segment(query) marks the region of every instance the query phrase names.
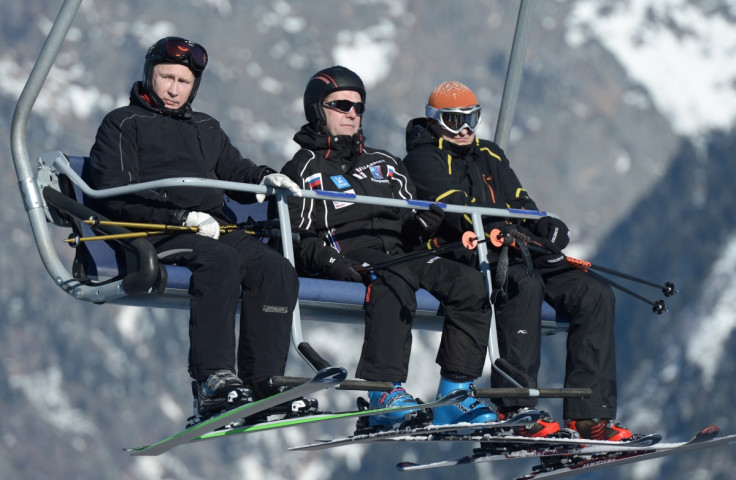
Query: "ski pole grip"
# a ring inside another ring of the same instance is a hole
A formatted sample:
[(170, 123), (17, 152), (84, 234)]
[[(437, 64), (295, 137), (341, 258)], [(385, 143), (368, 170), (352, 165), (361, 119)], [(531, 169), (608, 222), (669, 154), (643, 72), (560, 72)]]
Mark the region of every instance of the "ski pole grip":
[(331, 366), (324, 358), (320, 356), (308, 342), (301, 342), (297, 348), (308, 362), (317, 370), (321, 370), (330, 366)]
[(470, 231), (465, 231), (462, 236), (462, 245), (469, 250), (473, 250), (477, 247), (478, 243), (478, 239), (474, 232)]
[(495, 228), (491, 230), (489, 235), (491, 244), (495, 247), (501, 247), (507, 245), (514, 246), (516, 242), (514, 238), (501, 232), (501, 229)]

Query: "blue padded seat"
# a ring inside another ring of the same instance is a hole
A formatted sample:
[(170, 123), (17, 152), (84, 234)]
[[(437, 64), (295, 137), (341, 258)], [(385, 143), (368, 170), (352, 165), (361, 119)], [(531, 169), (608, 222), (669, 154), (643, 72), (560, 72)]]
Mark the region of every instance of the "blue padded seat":
[[(365, 285), (355, 282), (341, 282), (329, 280), (300, 277), (299, 299), (303, 314), (306, 308), (306, 317), (317, 320), (332, 317), (334, 321), (342, 316), (352, 316), (352, 322), (360, 321), (361, 315), (354, 315), (361, 311), (365, 294)], [(101, 279), (115, 277), (126, 273), (127, 269), (126, 261), (120, 246), (114, 242), (98, 241), (85, 242), (88, 253), (85, 270), (88, 276)], [(225, 210), (235, 223), (246, 222), (249, 217), (257, 221), (266, 219), (267, 203), (241, 204), (225, 197)], [(164, 265), (167, 273), (166, 294), (178, 291), (184, 296), (188, 290), (191, 273), (185, 266)], [(427, 291), (422, 289), (417, 292), (417, 317), (437, 318), (440, 313), (440, 302)], [(543, 307), (542, 316), (543, 325), (548, 328), (553, 327), (557, 330), (566, 326), (564, 319), (558, 318), (553, 308), (545, 303)], [(84, 179), (83, 171), (88, 158), (79, 156), (67, 156), (73, 168)], [(86, 225), (82, 225), (83, 236), (93, 236), (96, 234)], [(433, 321), (431, 325), (425, 325), (426, 328), (441, 329), (441, 322)], [(76, 199), (85, 203), (81, 191), (75, 187)]]

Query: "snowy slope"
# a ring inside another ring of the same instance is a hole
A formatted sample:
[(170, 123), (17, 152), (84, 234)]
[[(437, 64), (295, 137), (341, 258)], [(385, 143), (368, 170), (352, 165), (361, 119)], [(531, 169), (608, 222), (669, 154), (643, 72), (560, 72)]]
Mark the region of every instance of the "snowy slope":
[[(87, 0), (37, 104), (30, 128), (31, 156), (54, 148), (84, 155), (103, 112), (126, 102), (131, 80), (139, 76), (141, 51), (160, 36), (178, 33), (202, 40), (214, 54), (197, 106), (216, 115), (245, 153), (279, 167), (296, 146), (289, 139), (303, 121), (300, 98), (307, 75), (329, 63), (342, 63), (359, 71), (369, 88), (368, 137), (373, 143), (401, 155), (405, 121), (420, 112), (430, 88), (450, 74), (474, 86), (485, 107), (482, 136), (492, 135), (518, 2), (488, 0), (458, 3), (466, 8), (446, 8), (451, 2), (416, 0), (327, 1), (321, 2), (200, 0), (163, 2)], [(2, 188), (3, 222), (11, 231), (0, 238), (2, 275), (24, 281), (0, 285), (2, 370), (0, 391), (16, 414), (5, 422), (1, 437), (8, 456), (0, 455), (0, 476), (11, 478), (202, 478), (206, 476), (299, 479), (392, 477), (392, 461), (439, 454), (433, 450), (394, 451), (351, 447), (326, 455), (283, 455), (284, 447), (326, 436), (326, 428), (297, 429), (177, 451), (165, 457), (135, 461), (122, 457), (119, 447), (168, 435), (188, 416), (186, 313), (122, 307), (81, 305), (62, 295), (45, 274), (30, 239), (8, 160)], [(537, 1), (524, 90), (511, 153), (518, 173), (550, 208), (577, 223), (577, 232), (605, 232), (616, 220), (621, 194), (635, 198), (657, 187), (655, 173), (665, 170), (680, 135), (698, 138), (710, 129), (728, 129), (736, 113), (732, 54), (736, 48), (735, 7), (725, 1), (581, 1)], [(651, 352), (652, 364), (631, 365), (622, 357), (622, 389), (632, 401), (623, 414), (630, 426), (653, 430), (652, 420), (711, 417), (729, 364), (733, 364), (733, 246), (700, 281), (709, 295), (687, 300), (699, 314), (678, 324), (662, 322), (669, 351), (654, 353), (663, 341), (654, 334), (624, 348)], [(6, 3), (0, 9), (7, 49), (0, 54), (0, 102), (10, 112), (60, 1)], [(353, 371), (362, 333), (359, 327), (309, 327), (306, 336), (325, 355)], [(415, 340), (411, 370), (411, 391), (425, 398), (433, 396), (438, 372), (434, 360), (438, 336), (420, 333)], [(521, 472), (522, 467), (508, 465), (447, 473), (502, 479)], [(652, 227), (633, 241), (653, 247), (679, 240)], [(338, 393), (319, 399), (330, 409), (351, 409), (355, 395)], [(546, 360), (542, 377), (552, 387), (562, 368)], [(657, 463), (638, 472), (637, 479), (667, 478)], [(1, 157), (6, 161), (9, 118), (0, 119)], [(674, 193), (654, 209), (692, 201)], [(290, 359), (289, 374), (306, 374), (297, 357)], [(334, 425), (333, 435), (348, 433), (350, 423)], [(688, 377), (682, 359), (703, 375)], [(43, 402), (36, 399), (38, 385), (47, 387)], [(602, 55), (592, 44), (597, 42), (610, 56)], [(559, 417), (559, 403), (551, 404)], [(707, 151), (697, 161), (707, 162)]]
[(730, 129), (736, 117), (736, 64), (732, 61), (736, 48), (736, 5), (729, 1), (653, 0), (606, 1), (582, 0), (576, 3), (567, 21), (567, 42), (573, 49), (592, 39), (602, 43), (618, 60), (632, 80), (643, 85), (652, 97), (658, 109), (670, 120), (675, 131), (683, 135), (697, 135), (712, 129)]

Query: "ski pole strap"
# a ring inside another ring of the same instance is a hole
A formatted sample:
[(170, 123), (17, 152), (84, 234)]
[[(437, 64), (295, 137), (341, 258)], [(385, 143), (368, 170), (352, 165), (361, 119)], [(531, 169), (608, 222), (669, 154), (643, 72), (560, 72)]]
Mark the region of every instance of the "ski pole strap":
[(491, 298), (492, 303), (495, 304), (498, 299), (505, 300), (507, 296), (505, 286), (507, 278), (508, 268), (508, 245), (504, 245), (500, 251), (496, 266), (496, 274), (493, 280), (494, 286)]
[(522, 258), (527, 270), (527, 276), (530, 278), (534, 276), (534, 270), (531, 255), (527, 243), (523, 242), (518, 243)]
[[(534, 277), (534, 269), (532, 259), (529, 250), (529, 245), (531, 238), (523, 233), (514, 225), (507, 225), (500, 229), (492, 229), (489, 235), (491, 244), (497, 247), (502, 247), (501, 251), (503, 256), (504, 251), (509, 245), (517, 248), (521, 255), (522, 259), (527, 271), (527, 277)], [(505, 253), (506, 259), (508, 263), (508, 253)]]

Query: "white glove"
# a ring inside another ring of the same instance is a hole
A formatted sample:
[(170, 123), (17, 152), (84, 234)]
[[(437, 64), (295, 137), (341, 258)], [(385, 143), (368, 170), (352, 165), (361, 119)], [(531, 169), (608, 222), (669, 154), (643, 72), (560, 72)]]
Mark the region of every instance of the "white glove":
[(197, 234), (216, 239), (218, 239), (220, 235), (220, 225), (212, 216), (206, 213), (193, 211), (189, 213), (185, 221), (184, 225), (190, 227), (197, 227), (198, 229)]
[[(302, 196), (301, 188), (286, 175), (279, 173), (274, 173), (265, 176), (260, 183), (261, 185), (284, 188), (287, 189), (296, 196)], [(265, 200), (266, 194), (256, 194), (256, 198), (259, 203), (261, 203)]]

